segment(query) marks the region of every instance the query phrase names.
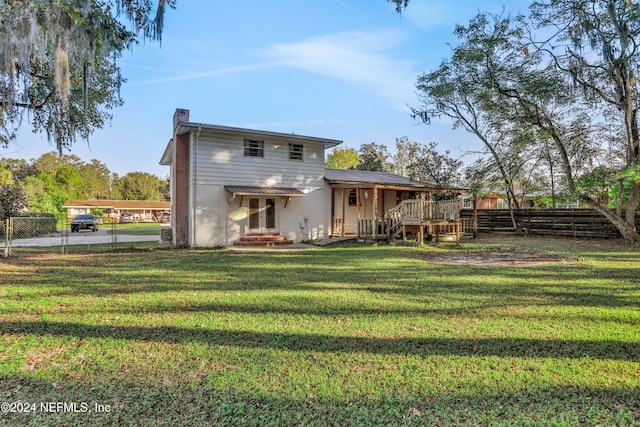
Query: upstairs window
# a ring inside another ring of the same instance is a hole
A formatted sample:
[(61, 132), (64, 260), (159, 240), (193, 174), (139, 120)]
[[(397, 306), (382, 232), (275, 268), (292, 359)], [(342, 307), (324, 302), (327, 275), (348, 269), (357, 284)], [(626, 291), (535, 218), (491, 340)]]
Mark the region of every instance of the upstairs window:
[(244, 156), (255, 157), (264, 157), (264, 141), (260, 140), (244, 140)]
[(303, 161), (303, 156), (304, 146), (301, 144), (296, 144), (290, 143), (288, 144), (289, 150), (289, 160), (302, 161)]

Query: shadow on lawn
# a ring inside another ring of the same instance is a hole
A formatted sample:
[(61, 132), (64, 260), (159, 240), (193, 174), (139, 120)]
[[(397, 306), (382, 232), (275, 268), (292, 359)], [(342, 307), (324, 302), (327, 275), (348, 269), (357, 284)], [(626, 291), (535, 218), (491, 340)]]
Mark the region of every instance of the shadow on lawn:
[[(595, 279), (592, 267), (547, 266), (543, 267), (497, 268), (434, 264), (421, 260), (414, 249), (384, 248), (372, 250), (354, 248), (315, 250), (309, 253), (235, 254), (220, 252), (140, 253), (133, 261), (130, 254), (113, 254), (103, 260), (100, 256), (70, 257), (15, 262), (15, 266), (28, 265), (27, 273), (7, 274), (7, 285), (37, 287), (36, 297), (79, 296), (192, 291), (253, 291), (257, 290), (316, 291), (340, 291), (399, 294), (407, 301), (424, 303), (425, 299), (454, 298), (467, 308), (452, 308), (448, 315), (503, 304), (554, 305), (600, 307), (637, 307), (640, 302), (636, 284), (640, 269), (635, 267), (606, 270), (603, 286), (584, 283)], [(295, 304), (292, 312), (308, 313), (305, 308), (309, 304)], [(345, 305), (328, 309), (328, 313), (344, 313)], [(378, 312), (364, 308), (362, 313)]]
[(290, 334), (270, 332), (251, 332), (236, 330), (204, 329), (193, 329), (173, 327), (144, 327), (87, 325), (74, 323), (46, 322), (1, 322), (0, 332), (8, 334), (47, 336), (68, 336), (82, 338), (115, 339), (170, 343), (179, 344), (190, 342), (198, 342), (216, 346), (235, 346), (243, 348), (263, 348), (293, 351), (387, 354), (434, 355), (448, 355), (480, 357), (485, 356), (532, 358), (588, 358), (640, 362), (640, 342), (630, 342), (607, 340), (596, 341), (580, 340), (554, 340), (515, 338), (375, 338), (336, 336), (315, 334)]
[[(0, 414), (1, 425), (11, 427), (28, 425), (49, 426), (72, 425), (95, 426), (116, 425), (133, 426), (168, 425), (196, 425), (257, 426), (272, 425), (293, 426), (302, 424), (312, 426), (376, 425), (395, 426), (418, 425), (504, 425), (507, 420), (509, 425), (637, 425), (640, 406), (638, 389), (614, 387), (592, 388), (569, 387), (548, 389), (529, 387), (521, 390), (484, 392), (476, 390), (455, 391), (438, 395), (416, 395), (409, 398), (383, 393), (376, 397), (355, 395), (344, 397), (299, 395), (295, 396), (233, 390), (221, 390), (207, 380), (195, 385), (147, 385), (128, 380), (115, 382), (81, 383), (64, 384), (60, 379), (54, 383), (22, 375), (0, 378), (3, 390), (11, 391), (11, 401), (32, 402), (88, 402), (92, 411), (87, 413), (63, 411), (51, 413), (37, 412)], [(93, 411), (95, 403), (109, 406), (109, 412), (97, 413)]]

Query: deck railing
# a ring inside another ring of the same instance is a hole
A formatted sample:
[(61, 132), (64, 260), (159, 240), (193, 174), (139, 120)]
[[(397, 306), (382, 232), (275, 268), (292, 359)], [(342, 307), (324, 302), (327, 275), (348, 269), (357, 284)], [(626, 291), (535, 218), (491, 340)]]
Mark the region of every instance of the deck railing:
[(416, 221), (414, 222), (431, 221), (457, 221), (459, 218), (459, 200), (426, 201), (428, 200), (404, 200), (387, 213), (387, 219), (398, 220), (407, 222)]
[(391, 238), (401, 230), (404, 225), (421, 225), (428, 221), (442, 222), (444, 221), (451, 222), (460, 220), (460, 213), (458, 200), (431, 201), (421, 200), (404, 200), (387, 212), (384, 220), (368, 218), (361, 218), (354, 224), (345, 223), (342, 219), (334, 219), (332, 223), (332, 234), (335, 236), (343, 234), (350, 234), (355, 233), (358, 237), (365, 238), (386, 237)]

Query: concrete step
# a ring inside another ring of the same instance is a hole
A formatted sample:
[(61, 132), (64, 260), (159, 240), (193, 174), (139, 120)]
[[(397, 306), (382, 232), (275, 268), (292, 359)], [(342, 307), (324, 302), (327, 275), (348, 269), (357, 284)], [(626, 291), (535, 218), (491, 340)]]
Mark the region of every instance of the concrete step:
[(277, 235), (249, 235), (239, 239), (239, 241), (244, 242), (248, 242), (269, 241), (282, 241), (287, 240), (285, 236)]
[(279, 246), (292, 244), (293, 242), (292, 240), (288, 240), (284, 240), (258, 241), (238, 241), (234, 242), (234, 246), (263, 247)]
[(291, 244), (294, 242), (288, 239), (284, 236), (278, 234), (270, 233), (254, 233), (241, 238), (238, 241), (234, 242), (234, 246), (242, 246), (265, 247), (285, 245)]

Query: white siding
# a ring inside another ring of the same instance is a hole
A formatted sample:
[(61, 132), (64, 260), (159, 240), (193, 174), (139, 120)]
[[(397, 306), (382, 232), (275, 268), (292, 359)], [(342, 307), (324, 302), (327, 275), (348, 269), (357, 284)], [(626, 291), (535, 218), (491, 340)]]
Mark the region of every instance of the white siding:
[[(324, 172), (324, 144), (320, 142), (306, 141), (294, 143), (304, 145), (304, 161), (289, 160), (288, 142), (265, 138), (264, 158), (244, 156), (244, 135), (222, 136), (203, 131), (200, 135), (192, 133), (189, 139), (190, 152), (189, 165), (189, 198), (190, 210), (189, 241), (192, 246), (206, 247), (230, 245), (246, 234), (248, 229), (246, 204), (247, 196), (243, 197), (242, 206), (239, 197), (234, 198), (224, 189), (224, 185), (287, 187), (297, 188), (307, 194), (301, 197), (292, 197), (284, 207), (285, 198), (276, 197), (276, 211), (279, 233), (296, 242), (311, 239), (320, 239), (328, 237), (330, 226), (330, 191), (325, 191)], [(246, 139), (260, 139), (252, 136)]]
[(318, 240), (328, 237), (330, 230), (330, 210), (331, 204), (330, 200), (331, 192), (325, 190), (324, 187), (310, 192), (303, 197), (299, 197), (291, 198), (285, 209), (281, 203), (277, 205), (280, 213), (280, 234), (296, 242), (307, 240)]
[(265, 139), (264, 158), (244, 156), (243, 144), (244, 140), (243, 136), (219, 138), (204, 134), (200, 136), (197, 151), (197, 168), (198, 184), (229, 185), (272, 186), (312, 189), (322, 188), (324, 184), (324, 147), (323, 143), (304, 142), (304, 161), (288, 160), (288, 142)]

